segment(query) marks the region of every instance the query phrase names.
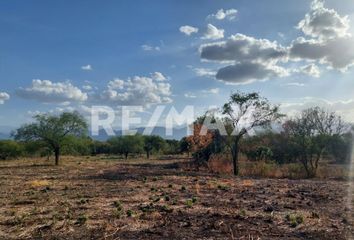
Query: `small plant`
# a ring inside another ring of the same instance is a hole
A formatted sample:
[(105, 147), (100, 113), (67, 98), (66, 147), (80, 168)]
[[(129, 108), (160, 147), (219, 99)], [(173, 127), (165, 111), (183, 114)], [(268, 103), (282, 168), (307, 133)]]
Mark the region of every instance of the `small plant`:
[(153, 202), (159, 202), (160, 201), (160, 197), (157, 197), (153, 199)]
[(162, 211), (169, 213), (173, 212), (173, 209), (172, 209), (165, 205), (161, 206)]
[(227, 191), (231, 188), (229, 186), (220, 184), (219, 186), (218, 184), (218, 189), (225, 191)]
[(189, 200), (186, 200), (185, 204), (188, 208), (192, 208), (193, 206), (193, 200), (191, 199), (187, 199)]
[(121, 218), (123, 214), (123, 207), (120, 201), (117, 200), (113, 202), (113, 204), (115, 208), (114, 212), (114, 216), (117, 218)]
[(132, 217), (134, 214), (134, 212), (130, 209), (128, 209), (126, 213), (128, 217)]
[(186, 191), (186, 187), (184, 186), (182, 186), (181, 189), (181, 191)]
[(77, 219), (75, 223), (75, 224), (80, 225), (82, 225), (86, 223), (88, 219), (87, 216), (83, 215), (80, 215)]
[(142, 205), (138, 208), (143, 212), (145, 213), (148, 212), (152, 212), (156, 210), (153, 204), (152, 203), (148, 205)]
[(155, 177), (151, 180), (156, 181), (159, 179), (156, 177)]
[(289, 223), (291, 227), (295, 228), (296, 227), (304, 222), (304, 219), (302, 215), (288, 214), (287, 214), (285, 218), (286, 218), (286, 219)]
[(246, 217), (247, 214), (245, 209), (240, 209), (239, 214), (240, 217)]
[(89, 201), (90, 200), (86, 199), (83, 198), (79, 200), (78, 203), (79, 205), (83, 205), (89, 202)]
[(311, 215), (312, 218), (320, 218), (318, 213), (314, 212), (312, 212)]
[(197, 198), (195, 197), (193, 197), (192, 200), (193, 203), (196, 203), (197, 202)]
[(122, 208), (122, 205), (120, 201), (118, 200), (117, 200), (113, 202), (114, 207), (118, 208)]
[(164, 200), (166, 201), (170, 201), (170, 197), (167, 195), (165, 195)]
[(153, 187), (151, 187), (150, 190), (152, 192), (156, 192), (157, 190), (157, 188)]

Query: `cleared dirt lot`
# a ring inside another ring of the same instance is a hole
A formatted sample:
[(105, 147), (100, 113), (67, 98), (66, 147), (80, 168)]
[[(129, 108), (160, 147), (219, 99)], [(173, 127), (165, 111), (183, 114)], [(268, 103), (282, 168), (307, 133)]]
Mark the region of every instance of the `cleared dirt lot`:
[(78, 159), (64, 157), (60, 167), (56, 167), (44, 160), (0, 162), (0, 239), (179, 239), (350, 239), (350, 234), (353, 230), (352, 213), (347, 203), (348, 191), (348, 183), (344, 181), (320, 180), (256, 179), (220, 176), (202, 172), (196, 172), (183, 167), (186, 160), (135, 160), (125, 161), (95, 157)]

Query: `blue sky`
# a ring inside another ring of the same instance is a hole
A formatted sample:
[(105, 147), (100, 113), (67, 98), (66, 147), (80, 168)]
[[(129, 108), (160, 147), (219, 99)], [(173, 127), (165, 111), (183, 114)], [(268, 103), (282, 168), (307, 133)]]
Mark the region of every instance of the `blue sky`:
[[(57, 112), (76, 109), (85, 114), (91, 105), (106, 105), (111, 106), (144, 104), (146, 111), (151, 112), (156, 105), (165, 104), (181, 109), (187, 104), (195, 106), (200, 113), (210, 105), (219, 106), (226, 101), (231, 91), (257, 91), (274, 102), (282, 104), (284, 112), (291, 114), (311, 105), (318, 105), (333, 109), (350, 121), (354, 121), (354, 87), (353, 74), (354, 52), (352, 39), (354, 15), (354, 4), (352, 0), (328, 0), (324, 2), (303, 0), (275, 0), (259, 1), (255, 0), (173, 1), (160, 0), (142, 1), (25, 1), (13, 0), (0, 3), (0, 117), (0, 126), (16, 127), (30, 120), (33, 114), (43, 112)], [(235, 47), (241, 42), (255, 51), (237, 55), (227, 48), (222, 54), (219, 47), (226, 42)], [(310, 56), (312, 52), (300, 51), (295, 53), (294, 46), (305, 43), (316, 47), (325, 45), (320, 56)], [(181, 26), (189, 26), (199, 30), (189, 35), (180, 31)], [(206, 54), (206, 58), (200, 57), (208, 43), (214, 55)], [(269, 51), (281, 53), (281, 57), (269, 58)], [(231, 60), (222, 58), (226, 55), (231, 55)], [(344, 53), (345, 63), (339, 60)], [(296, 27), (304, 19), (303, 27)], [(224, 16), (228, 10), (232, 10), (229, 16)], [(318, 20), (310, 18), (319, 15)], [(306, 23), (306, 13), (310, 17)], [(344, 51), (346, 43), (349, 47)], [(303, 36), (303, 40), (296, 39)]]

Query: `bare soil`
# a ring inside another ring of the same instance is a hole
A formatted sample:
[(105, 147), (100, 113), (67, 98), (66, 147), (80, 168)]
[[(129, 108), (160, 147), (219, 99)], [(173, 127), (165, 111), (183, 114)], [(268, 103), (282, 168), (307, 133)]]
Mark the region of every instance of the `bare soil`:
[(205, 172), (197, 172), (185, 167), (184, 159), (166, 160), (135, 160), (125, 161), (114, 159), (100, 159), (100, 157), (88, 158), (64, 158), (60, 166), (56, 167), (42, 159), (0, 162), (0, 239), (179, 239), (349, 239), (353, 231), (353, 214), (348, 203), (348, 182), (331, 180), (258, 179), (216, 175)]

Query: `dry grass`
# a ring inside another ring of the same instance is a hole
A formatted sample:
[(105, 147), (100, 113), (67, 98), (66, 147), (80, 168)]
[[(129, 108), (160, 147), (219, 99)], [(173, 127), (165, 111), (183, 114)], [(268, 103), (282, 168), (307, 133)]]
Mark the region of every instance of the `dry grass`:
[[(306, 173), (302, 165), (298, 163), (285, 164), (281, 165), (271, 162), (262, 161), (254, 162), (247, 161), (246, 159), (241, 157), (240, 164), (240, 176), (248, 177), (267, 178), (281, 178), (298, 179), (302, 179), (306, 178)], [(349, 173), (349, 169), (346, 168), (346, 166), (324, 163), (319, 167), (316, 178), (321, 179), (335, 179), (344, 180), (348, 179)], [(212, 155), (208, 163), (208, 167), (209, 171), (213, 173), (224, 174), (232, 174), (233, 170), (233, 164), (232, 166), (231, 156), (223, 154), (218, 154), (216, 155)]]
[(29, 184), (29, 185), (34, 188), (44, 187), (48, 187), (50, 186), (50, 182), (46, 180), (34, 180), (27, 183)]
[[(345, 239), (353, 223), (346, 216), (346, 205), (347, 183), (333, 180), (304, 180), (237, 178), (229, 176), (222, 176), (206, 172), (187, 171), (183, 168), (184, 159), (168, 160), (158, 160), (134, 159), (124, 160), (110, 159), (98, 157), (85, 158), (64, 157), (60, 166), (55, 166), (43, 159), (31, 159), (15, 161), (0, 162), (0, 239), (168, 239), (247, 239), (251, 236), (257, 239)], [(292, 217), (287, 220), (286, 215), (303, 217), (303, 223), (298, 222), (296, 227), (292, 226)]]

